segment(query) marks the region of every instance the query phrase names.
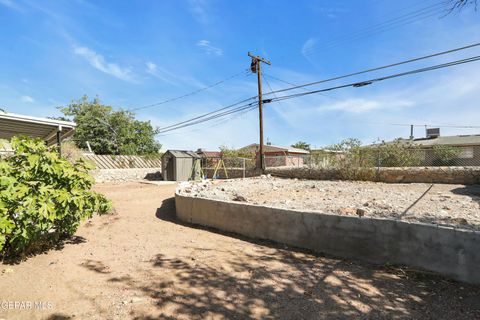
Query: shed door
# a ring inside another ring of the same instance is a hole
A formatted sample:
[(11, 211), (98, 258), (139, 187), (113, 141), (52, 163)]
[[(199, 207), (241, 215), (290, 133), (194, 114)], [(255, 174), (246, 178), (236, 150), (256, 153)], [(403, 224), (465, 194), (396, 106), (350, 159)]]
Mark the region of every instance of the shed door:
[(175, 180), (174, 175), (174, 164), (175, 158), (168, 157), (167, 159), (166, 170), (166, 175), (165, 180), (169, 181), (173, 181)]

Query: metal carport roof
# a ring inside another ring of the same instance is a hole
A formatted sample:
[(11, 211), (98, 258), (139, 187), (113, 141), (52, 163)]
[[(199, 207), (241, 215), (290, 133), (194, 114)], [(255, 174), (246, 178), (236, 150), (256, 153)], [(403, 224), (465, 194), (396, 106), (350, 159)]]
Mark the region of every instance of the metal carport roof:
[(74, 122), (63, 121), (45, 118), (42, 118), (2, 112), (0, 110), (0, 139), (10, 139), (14, 136), (19, 136), (23, 135), (31, 137), (40, 138), (48, 143), (48, 145), (53, 145), (57, 143), (57, 131), (59, 134), (60, 141), (70, 136), (74, 133), (76, 125)]

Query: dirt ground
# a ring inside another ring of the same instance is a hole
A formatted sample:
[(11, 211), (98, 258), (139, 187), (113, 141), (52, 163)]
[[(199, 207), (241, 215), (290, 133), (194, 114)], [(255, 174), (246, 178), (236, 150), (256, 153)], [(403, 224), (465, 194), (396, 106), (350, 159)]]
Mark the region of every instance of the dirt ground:
[(199, 183), (186, 187), (186, 191), (201, 197), (223, 200), (238, 201), (244, 201), (249, 203), (290, 209), (305, 210), (325, 213), (371, 217), (388, 218), (458, 227), (463, 229), (480, 230), (480, 185), (470, 186), (461, 185), (413, 183), (409, 184), (392, 184), (372, 182), (350, 181), (320, 181), (289, 179), (284, 179), (266, 176), (251, 178), (219, 181), (212, 185), (205, 182)]
[[(116, 208), (116, 214), (94, 217), (79, 229), (76, 237), (55, 250), (40, 254), (14, 265), (0, 265), (0, 319), (347, 319), (480, 319), (480, 287), (451, 281), (434, 275), (414, 272), (396, 267), (380, 267), (318, 255), (266, 242), (260, 242), (183, 224), (175, 220), (173, 196), (175, 185), (161, 186), (137, 183), (99, 185), (95, 188), (113, 200)], [(8, 310), (8, 302), (43, 302), (44, 310)]]

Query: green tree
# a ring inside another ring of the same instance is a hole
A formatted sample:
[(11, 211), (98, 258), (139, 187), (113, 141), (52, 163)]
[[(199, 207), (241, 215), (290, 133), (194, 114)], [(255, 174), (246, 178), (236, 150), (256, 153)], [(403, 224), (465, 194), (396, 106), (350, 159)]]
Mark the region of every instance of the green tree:
[(296, 142), (297, 143), (291, 145), (291, 147), (305, 150), (310, 151), (310, 149), (311, 145), (308, 143), (303, 141), (300, 141)]
[(249, 159), (255, 159), (256, 155), (255, 151), (249, 148), (245, 148), (237, 149), (230, 148), (224, 145), (220, 146), (219, 148), (221, 152), (223, 158), (233, 158), (237, 157)]
[(155, 137), (157, 130), (152, 127), (150, 121), (142, 121), (136, 120), (133, 113), (125, 110), (121, 110), (115, 111), (111, 106), (103, 105), (97, 97), (91, 100), (86, 96), (83, 96), (80, 100), (74, 101), (66, 107), (60, 107), (60, 109), (66, 116), (71, 118), (77, 125), (74, 137), (75, 142), (78, 147), (85, 149), (88, 141), (93, 151), (98, 154), (129, 155), (140, 155), (155, 154), (159, 152), (161, 144), (156, 141)]
[(353, 138), (349, 138), (343, 140), (339, 143), (326, 147), (326, 149), (336, 151), (348, 151), (360, 148), (362, 143), (359, 139)]

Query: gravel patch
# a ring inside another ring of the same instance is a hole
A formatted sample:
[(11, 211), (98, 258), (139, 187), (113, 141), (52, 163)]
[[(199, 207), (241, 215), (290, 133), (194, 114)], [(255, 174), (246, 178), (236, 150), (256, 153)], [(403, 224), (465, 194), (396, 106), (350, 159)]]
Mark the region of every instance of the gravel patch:
[(480, 231), (480, 185), (468, 186), (464, 185), (415, 183), (409, 184), (392, 184), (372, 182), (346, 181), (319, 181), (275, 178), (269, 175), (253, 178), (181, 183), (178, 190), (182, 194), (188, 194), (198, 197), (218, 200), (242, 202), (273, 207), (332, 214), (348, 215), (364, 217), (389, 218), (415, 222), (430, 223)]

